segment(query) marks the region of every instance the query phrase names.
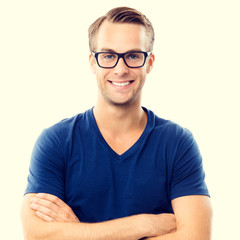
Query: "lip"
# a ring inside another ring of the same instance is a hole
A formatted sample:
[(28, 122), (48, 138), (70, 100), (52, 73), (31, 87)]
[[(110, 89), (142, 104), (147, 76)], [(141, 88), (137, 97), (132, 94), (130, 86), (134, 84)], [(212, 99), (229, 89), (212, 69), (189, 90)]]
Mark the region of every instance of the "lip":
[[(134, 81), (135, 80), (130, 80), (118, 81), (114, 81), (108, 80), (108, 81), (111, 86), (112, 87), (119, 90), (124, 90), (129, 88), (133, 85)], [(131, 83), (127, 85), (118, 85), (111, 83), (114, 82), (118, 84), (121, 84), (129, 82)]]
[(130, 84), (126, 86), (132, 85), (131, 84), (135, 81), (133, 80), (128, 80), (118, 81), (112, 80), (108, 80), (109, 83), (115, 86), (117, 86), (113, 84), (113, 82), (118, 84), (122, 84), (125, 83), (130, 82)]

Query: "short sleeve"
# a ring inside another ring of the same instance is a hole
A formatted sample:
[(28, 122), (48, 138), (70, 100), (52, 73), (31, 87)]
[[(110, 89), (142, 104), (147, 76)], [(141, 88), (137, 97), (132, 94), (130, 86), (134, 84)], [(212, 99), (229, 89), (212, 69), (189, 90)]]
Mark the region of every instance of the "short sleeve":
[(184, 132), (181, 137), (179, 142), (174, 161), (172, 176), (170, 195), (171, 200), (178, 197), (190, 195), (205, 195), (209, 196), (209, 192), (205, 183), (205, 174), (203, 169), (202, 158), (197, 144), (193, 136), (189, 131), (184, 129)]
[(62, 146), (60, 137), (52, 130), (46, 129), (41, 134), (37, 140), (33, 149), (30, 165), (28, 179), (27, 187), (24, 194), (31, 193), (37, 193), (42, 192), (52, 194), (64, 200), (64, 157), (62, 152), (63, 146)]

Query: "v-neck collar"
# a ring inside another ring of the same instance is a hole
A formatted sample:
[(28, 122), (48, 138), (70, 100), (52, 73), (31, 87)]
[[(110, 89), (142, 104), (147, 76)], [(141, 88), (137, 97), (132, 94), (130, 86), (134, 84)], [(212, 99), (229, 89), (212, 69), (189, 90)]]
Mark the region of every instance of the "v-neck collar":
[(123, 153), (119, 155), (119, 154), (114, 151), (107, 142), (102, 135), (99, 129), (95, 118), (93, 113), (93, 109), (92, 107), (89, 111), (89, 116), (92, 126), (94, 129), (99, 139), (103, 144), (112, 156), (118, 160), (121, 161), (125, 159), (135, 152), (137, 150), (139, 150), (139, 148), (143, 142), (144, 141), (148, 138), (147, 137), (150, 133), (154, 127), (155, 122), (154, 119), (154, 114), (150, 111), (144, 107), (142, 107), (143, 109), (147, 114), (147, 123), (145, 128), (141, 135), (135, 143), (128, 149)]

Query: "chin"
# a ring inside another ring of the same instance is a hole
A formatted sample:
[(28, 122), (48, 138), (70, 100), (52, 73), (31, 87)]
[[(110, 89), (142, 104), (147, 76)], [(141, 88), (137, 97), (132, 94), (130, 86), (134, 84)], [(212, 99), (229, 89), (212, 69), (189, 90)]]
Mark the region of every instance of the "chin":
[(114, 106), (121, 107), (127, 107), (132, 106), (137, 104), (138, 102), (136, 98), (132, 98), (124, 101), (115, 101), (111, 99), (108, 99), (108, 103), (109, 103)]

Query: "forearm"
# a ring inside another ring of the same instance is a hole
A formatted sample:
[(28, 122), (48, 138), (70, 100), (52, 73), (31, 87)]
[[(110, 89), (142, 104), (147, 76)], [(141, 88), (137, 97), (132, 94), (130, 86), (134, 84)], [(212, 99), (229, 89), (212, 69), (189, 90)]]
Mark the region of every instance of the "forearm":
[(41, 220), (39, 222), (25, 223), (31, 225), (31, 226), (26, 227), (25, 232), (26, 232), (25, 237), (26, 240), (90, 240), (102, 240), (100, 239), (109, 240), (113, 239), (130, 240), (136, 240), (147, 236), (151, 236), (150, 230), (148, 230), (146, 225), (142, 224), (143, 216), (141, 215), (137, 215), (128, 217), (99, 223), (86, 223), (56, 222), (45, 222)]
[[(145, 240), (188, 240), (188, 239), (189, 238), (182, 236), (184, 235), (179, 234), (179, 232), (175, 232), (171, 233), (155, 237), (145, 238)], [(190, 239), (189, 240), (193, 240), (192, 238)]]
[(212, 213), (212, 210), (209, 198), (205, 196), (187, 196), (176, 199), (172, 201), (174, 212), (175, 210), (176, 222), (176, 231), (171, 233), (167, 233), (167, 234), (155, 237), (147, 238), (145, 239), (152, 240), (210, 240), (211, 238)]
[(173, 209), (175, 213), (177, 226), (175, 233), (168, 234), (154, 238), (150, 238), (148, 239), (163, 240), (211, 240), (212, 218), (212, 209), (210, 199), (208, 196), (200, 195), (191, 195), (193, 196), (188, 196), (176, 198), (172, 202)]
[(193, 233), (181, 232), (175, 231), (177, 232), (167, 234), (165, 235), (155, 237), (145, 238), (145, 240), (209, 240), (211, 239), (211, 235), (210, 234), (198, 233), (200, 234)]
[(53, 223), (49, 225), (50, 232), (47, 237), (42, 239), (61, 240), (90, 240), (88, 239), (97, 240), (102, 240), (100, 239), (107, 240), (117, 239), (126, 240), (136, 240), (144, 237), (149, 236), (149, 232), (147, 228), (143, 226), (140, 227), (142, 215), (137, 215), (129, 217), (105, 222), (97, 223)]
[(175, 231), (176, 227), (175, 218), (173, 214), (140, 214), (98, 223), (87, 223), (79, 222), (79, 220), (68, 205), (58, 198), (52, 195), (46, 194), (42, 194), (38, 195), (34, 194), (27, 194), (24, 199), (21, 212), (24, 234), (26, 240), (61, 240), (96, 239), (96, 240), (100, 239), (109, 240), (113, 239), (130, 240), (135, 240), (147, 237), (159, 236)]

